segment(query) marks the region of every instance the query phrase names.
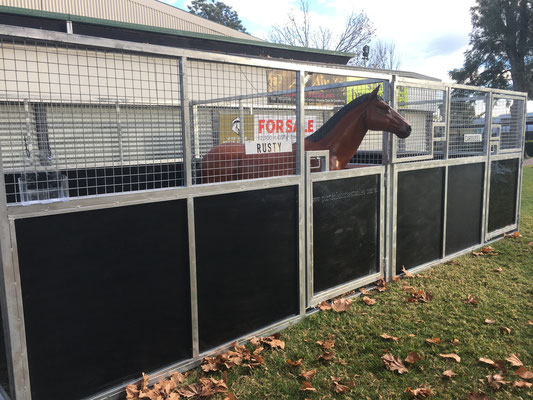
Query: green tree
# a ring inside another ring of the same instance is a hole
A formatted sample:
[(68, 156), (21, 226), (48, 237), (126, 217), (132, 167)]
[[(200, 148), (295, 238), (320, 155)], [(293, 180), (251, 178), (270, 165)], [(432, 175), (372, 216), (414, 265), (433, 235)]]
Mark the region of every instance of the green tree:
[(247, 33), (238, 16), (237, 12), (235, 11), (229, 6), (222, 2), (213, 0), (193, 0), (191, 5), (187, 6), (190, 13), (194, 14), (236, 30)]
[(471, 14), (473, 29), (470, 35), (470, 42), (471, 48), (465, 52), (465, 60), (462, 68), (455, 69), (449, 72), (451, 78), (460, 83), (464, 83), (495, 88), (510, 89), (527, 93), (533, 98), (533, 9), (531, 0), (477, 0), (477, 5), (471, 8)]

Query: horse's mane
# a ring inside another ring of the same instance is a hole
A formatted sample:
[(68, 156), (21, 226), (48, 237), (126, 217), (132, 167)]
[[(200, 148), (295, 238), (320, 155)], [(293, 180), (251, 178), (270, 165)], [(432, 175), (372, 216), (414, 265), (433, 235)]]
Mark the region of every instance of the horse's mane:
[(318, 142), (328, 134), (335, 126), (340, 120), (344, 118), (347, 113), (351, 112), (351, 111), (367, 101), (372, 93), (367, 93), (356, 98), (349, 103), (344, 106), (337, 112), (325, 123), (314, 133), (305, 139), (314, 142)]

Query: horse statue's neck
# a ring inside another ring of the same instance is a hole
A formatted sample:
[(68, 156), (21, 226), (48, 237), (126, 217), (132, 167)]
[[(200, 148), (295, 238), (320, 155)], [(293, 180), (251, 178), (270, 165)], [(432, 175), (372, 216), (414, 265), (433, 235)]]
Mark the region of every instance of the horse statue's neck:
[(368, 130), (365, 119), (367, 102), (369, 95), (364, 95), (353, 101), (345, 106), (312, 135), (305, 139), (305, 150), (330, 150), (330, 170), (335, 170), (344, 169), (357, 150)]

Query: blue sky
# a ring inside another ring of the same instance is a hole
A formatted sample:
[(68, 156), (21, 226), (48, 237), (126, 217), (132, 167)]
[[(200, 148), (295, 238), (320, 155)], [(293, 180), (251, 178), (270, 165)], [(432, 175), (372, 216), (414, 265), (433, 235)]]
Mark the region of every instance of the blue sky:
[[(471, 28), (469, 8), (474, 4), (474, 0), (449, 0), (445, 2), (432, 0), (411, 0), (407, 1), (387, 0), (374, 1), (342, 0), (311, 0), (310, 5), (312, 23), (333, 27), (343, 27), (347, 15), (352, 11), (365, 11), (376, 27), (376, 38), (394, 42), (402, 59), (401, 69), (417, 72), (450, 81), (446, 71), (462, 66), (463, 54), (467, 47)], [(266, 39), (271, 26), (282, 22), (289, 11), (298, 7), (298, 0), (271, 0), (267, 1), (237, 0), (223, 0), (237, 12), (248, 32), (257, 37)], [(165, 2), (186, 10), (186, 5), (191, 3), (187, 0), (164, 0)]]
[[(469, 9), (475, 4), (475, 0), (408, 0), (404, 1), (392, 0), (310, 0), (311, 20), (313, 24), (335, 27), (343, 27), (347, 15), (353, 12), (364, 11), (372, 21), (376, 30), (376, 38), (394, 42), (402, 61), (400, 69), (419, 73), (435, 77), (444, 81), (451, 82), (447, 71), (463, 66), (464, 52), (468, 47), (469, 35), (472, 29)], [(270, 0), (266, 1), (248, 0), (221, 0), (226, 4), (232, 7), (238, 14), (249, 34), (266, 40), (272, 25), (282, 23), (290, 11), (298, 8), (298, 0)], [(190, 0), (162, 0), (186, 11)], [(528, 101), (528, 110), (533, 112), (533, 101)]]

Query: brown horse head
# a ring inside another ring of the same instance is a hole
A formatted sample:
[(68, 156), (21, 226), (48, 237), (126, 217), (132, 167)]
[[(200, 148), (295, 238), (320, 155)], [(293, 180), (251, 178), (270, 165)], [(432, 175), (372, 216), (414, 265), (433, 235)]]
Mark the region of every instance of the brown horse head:
[(382, 131), (390, 132), (396, 134), (398, 137), (403, 139), (409, 136), (411, 132), (411, 126), (401, 115), (378, 96), (379, 86), (370, 94), (366, 111), (366, 125), (369, 130)]

